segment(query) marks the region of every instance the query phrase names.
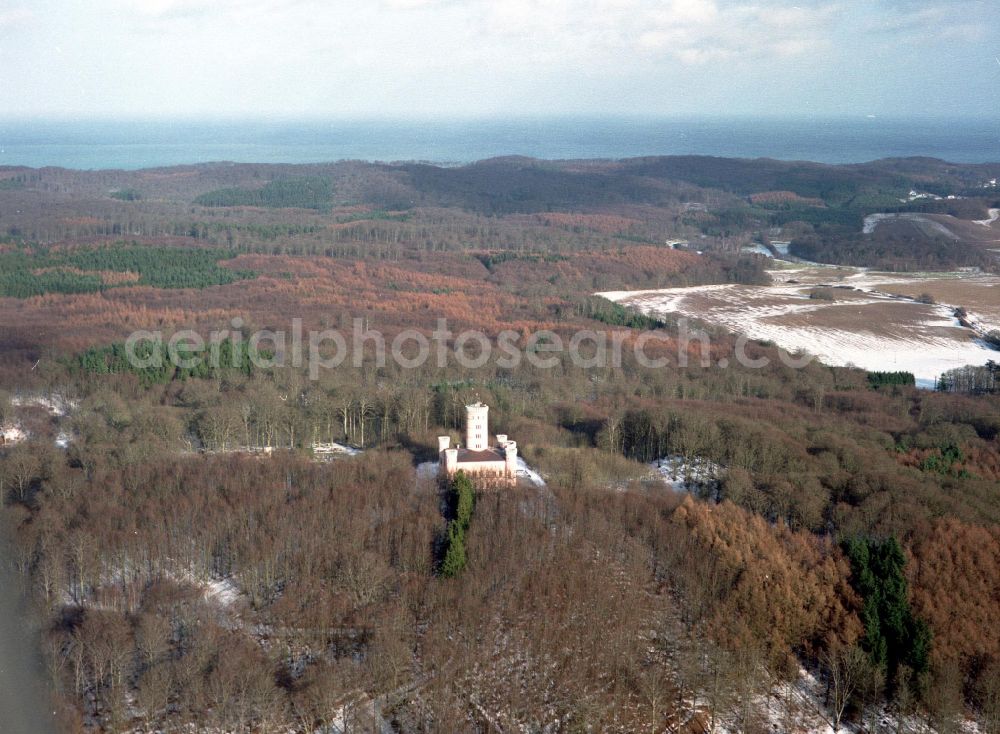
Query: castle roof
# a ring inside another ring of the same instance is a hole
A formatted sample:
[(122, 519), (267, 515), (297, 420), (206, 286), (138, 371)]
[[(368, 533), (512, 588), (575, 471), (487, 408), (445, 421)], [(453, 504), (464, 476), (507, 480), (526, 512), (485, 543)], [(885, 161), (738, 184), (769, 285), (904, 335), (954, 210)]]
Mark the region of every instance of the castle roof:
[(458, 463), (471, 462), (505, 462), (505, 457), (503, 453), (495, 449), (488, 449), (477, 451), (461, 448), (459, 448), (457, 456)]

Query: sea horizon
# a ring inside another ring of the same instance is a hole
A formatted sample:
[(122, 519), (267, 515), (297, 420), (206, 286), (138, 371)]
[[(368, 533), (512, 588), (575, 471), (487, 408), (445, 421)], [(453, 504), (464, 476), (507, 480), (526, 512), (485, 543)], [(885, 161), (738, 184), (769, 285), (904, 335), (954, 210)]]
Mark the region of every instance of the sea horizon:
[(355, 160), (378, 162), (420, 161), (440, 165), (459, 165), (501, 156), (522, 156), (551, 160), (615, 159), (670, 155), (692, 155), (810, 161), (834, 164), (861, 163), (885, 158), (930, 157), (957, 163), (1000, 163), (1000, 120), (936, 117), (903, 119), (872, 116), (814, 117), (617, 117), (522, 117), (394, 119), (388, 118), (293, 119), (209, 118), (105, 120), (99, 119), (0, 119), (0, 166), (57, 167), (85, 170), (147, 168), (222, 162), (274, 164), (303, 164)]

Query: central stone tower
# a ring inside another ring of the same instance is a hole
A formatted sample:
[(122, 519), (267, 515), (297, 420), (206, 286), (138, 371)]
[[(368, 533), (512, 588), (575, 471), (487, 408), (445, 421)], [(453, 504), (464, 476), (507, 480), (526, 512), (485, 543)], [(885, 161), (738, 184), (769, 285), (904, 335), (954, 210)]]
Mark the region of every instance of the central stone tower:
[(472, 451), (482, 451), (488, 449), (489, 445), (488, 420), (488, 413), (489, 407), (479, 402), (467, 406), (466, 439), (466, 448)]

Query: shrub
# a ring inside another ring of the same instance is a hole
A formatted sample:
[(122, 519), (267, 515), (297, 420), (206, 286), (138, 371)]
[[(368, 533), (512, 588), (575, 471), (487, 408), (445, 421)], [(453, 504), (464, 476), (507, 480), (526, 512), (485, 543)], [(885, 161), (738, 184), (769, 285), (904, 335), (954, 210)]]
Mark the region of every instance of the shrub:
[(810, 299), (815, 300), (832, 301), (836, 300), (835, 295), (832, 288), (817, 288), (810, 291), (809, 296)]

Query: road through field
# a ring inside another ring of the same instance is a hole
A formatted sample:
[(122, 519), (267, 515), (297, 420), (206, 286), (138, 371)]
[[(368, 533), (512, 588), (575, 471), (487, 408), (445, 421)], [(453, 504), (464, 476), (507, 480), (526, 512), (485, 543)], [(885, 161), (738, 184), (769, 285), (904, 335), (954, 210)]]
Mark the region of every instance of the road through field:
[(24, 615), (24, 606), (19, 577), (11, 566), (6, 524), (0, 516), (0, 734), (52, 734), (56, 731), (52, 719), (52, 712), (34, 637)]

